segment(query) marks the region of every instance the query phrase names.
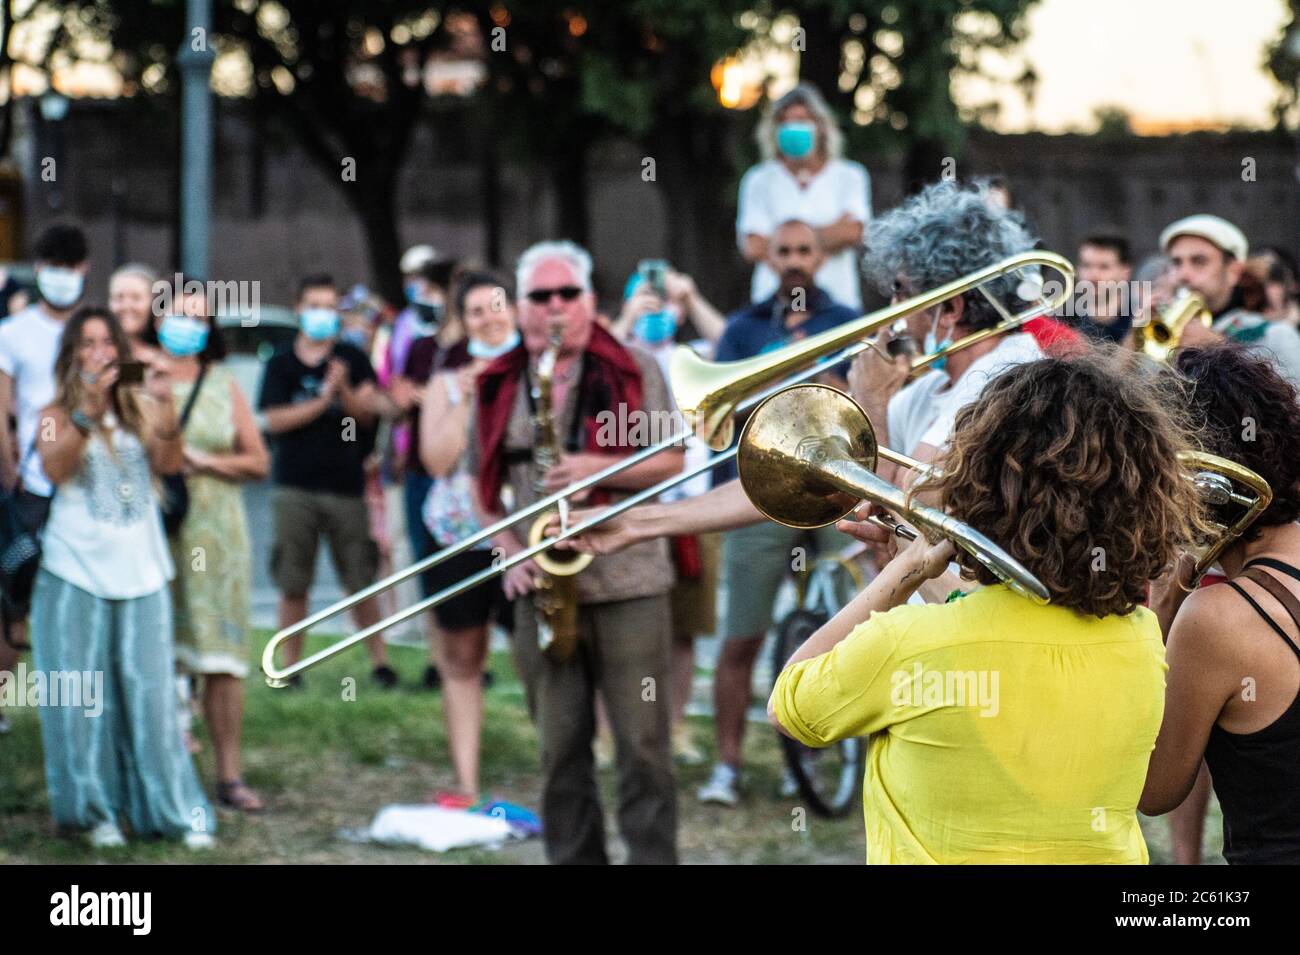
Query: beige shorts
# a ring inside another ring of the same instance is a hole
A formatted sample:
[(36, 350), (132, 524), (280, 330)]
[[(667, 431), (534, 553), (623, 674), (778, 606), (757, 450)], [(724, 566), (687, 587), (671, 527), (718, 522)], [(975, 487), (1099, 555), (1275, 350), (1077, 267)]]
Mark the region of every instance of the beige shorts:
[(326, 537), (336, 572), (347, 592), (353, 593), (374, 583), (379, 563), (379, 549), (371, 535), (369, 513), (364, 498), (281, 486), (273, 491), (274, 540), (271, 559), (271, 573), (278, 590), (286, 596), (297, 597), (305, 596), (312, 586), (320, 538)]

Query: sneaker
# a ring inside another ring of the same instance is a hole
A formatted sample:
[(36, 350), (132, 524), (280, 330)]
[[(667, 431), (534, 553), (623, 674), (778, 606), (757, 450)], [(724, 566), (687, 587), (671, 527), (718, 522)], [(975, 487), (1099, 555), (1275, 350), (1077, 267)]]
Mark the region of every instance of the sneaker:
[(430, 664), (425, 668), (422, 680), (423, 687), (428, 690), (438, 690), (442, 684), (440, 673), (435, 665)]
[(398, 682), (398, 676), (394, 670), (389, 666), (385, 664), (374, 668), (371, 675), (374, 682), (382, 689), (391, 689), (397, 686)]
[(92, 829), (87, 835), (90, 845), (95, 848), (116, 848), (125, 846), (127, 842), (125, 837), (118, 825), (112, 822), (101, 822)]
[(610, 734), (598, 732), (594, 742), (594, 750), (595, 762), (598, 770), (604, 771), (613, 767), (615, 763), (615, 750), (613, 738)]
[(428, 797), (425, 801), (441, 808), (468, 811), (478, 804), (479, 799), (462, 793), (446, 790), (438, 790)]
[(734, 807), (739, 803), (739, 773), (737, 769), (726, 764), (716, 764), (708, 781), (696, 791), (699, 802)]
[(790, 769), (787, 767), (783, 769), (778, 791), (781, 798), (792, 798), (799, 794), (799, 786), (795, 776)]
[(689, 724), (684, 721), (673, 728), (672, 735), (672, 750), (674, 758), (680, 765), (691, 767), (703, 765), (706, 760), (706, 756), (695, 744)]
[(215, 844), (215, 840), (210, 834), (202, 832), (195, 832), (191, 831), (186, 833), (183, 838), (183, 843), (187, 849), (194, 851), (201, 851), (214, 849)]

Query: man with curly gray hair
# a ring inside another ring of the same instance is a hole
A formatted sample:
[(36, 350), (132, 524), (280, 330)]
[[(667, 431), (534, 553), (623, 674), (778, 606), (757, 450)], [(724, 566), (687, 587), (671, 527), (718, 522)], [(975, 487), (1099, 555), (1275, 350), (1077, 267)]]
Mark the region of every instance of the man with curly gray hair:
[[(986, 188), (943, 182), (931, 185), (869, 225), (864, 273), (897, 303), (1034, 247), (1035, 239), (1018, 214), (989, 201)], [(1028, 330), (990, 338), (949, 355), (904, 388), (911, 357), (901, 356), (890, 363), (873, 350), (864, 351), (854, 362), (848, 379), (854, 396), (869, 414), (881, 443), (923, 461), (933, 460), (946, 443), (958, 410), (976, 399), (989, 379), (1010, 366), (1043, 357), (1037, 340)], [(968, 334), (996, 325), (1001, 315), (979, 290), (971, 290), (932, 308), (914, 313), (907, 320), (908, 334), (929, 353)], [(1011, 312), (1022, 307), (1016, 296), (1018, 278), (1012, 274), (986, 284), (984, 288)], [(884, 462), (879, 471), (888, 480), (906, 477)]]

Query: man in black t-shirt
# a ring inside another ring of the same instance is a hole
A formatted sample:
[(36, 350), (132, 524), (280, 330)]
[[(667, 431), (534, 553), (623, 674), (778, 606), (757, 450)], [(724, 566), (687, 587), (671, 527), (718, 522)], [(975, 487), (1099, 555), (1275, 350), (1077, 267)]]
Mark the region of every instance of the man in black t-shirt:
[[(399, 411), (377, 386), (375, 373), (365, 353), (339, 339), (338, 292), (331, 277), (322, 274), (301, 281), (296, 306), (300, 330), (291, 348), (272, 357), (266, 365), (258, 405), (271, 438), (274, 528), (271, 574), (280, 593), (279, 627), (289, 627), (306, 616), (320, 537), (326, 537), (337, 573), (348, 592), (357, 592), (374, 582), (380, 554), (372, 537), (364, 495), (364, 461), (374, 445), (374, 431), (379, 417), (396, 417)], [(385, 688), (395, 685), (398, 677), (388, 664), (381, 634), (367, 640), (375, 681)], [(379, 621), (379, 606), (372, 599), (357, 606), (355, 620), (363, 629)], [(285, 642), (285, 661), (292, 663), (301, 657), (301, 636)]]

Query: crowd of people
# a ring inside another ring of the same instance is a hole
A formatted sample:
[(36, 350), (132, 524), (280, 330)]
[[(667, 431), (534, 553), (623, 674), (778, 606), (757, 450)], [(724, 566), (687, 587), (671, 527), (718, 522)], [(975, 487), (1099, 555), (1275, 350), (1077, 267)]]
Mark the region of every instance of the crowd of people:
[[(952, 352), (915, 377), (910, 361), (999, 323), (1003, 308), (974, 290), (912, 315), (852, 361), (820, 375), (867, 411), (881, 443), (939, 470), (919, 493), (998, 542), (1048, 587), (1042, 607), (1013, 592), (950, 542), (919, 537), (906, 547), (867, 519), (870, 509), (810, 534), (765, 520), (724, 465), (559, 546), (596, 557), (576, 578), (576, 648), (564, 658), (546, 650), (545, 570), (531, 559), (431, 610), (424, 686), (441, 688), (455, 788), (429, 795), (441, 807), (471, 808), (484, 798), (479, 752), (490, 632), (506, 630), (540, 742), (542, 827), (549, 862), (608, 861), (597, 769), (611, 762), (617, 774), (617, 823), (632, 863), (677, 861), (676, 763), (705, 759), (685, 719), (698, 636), (722, 638), (712, 684), (716, 761), (697, 799), (735, 807), (745, 794), (743, 746), (756, 662), (797, 548), (830, 555), (865, 543), (871, 582), (797, 651), (779, 676), (768, 709), (777, 730), (812, 747), (871, 734), (865, 794), (869, 862), (1146, 862), (1137, 813), (1173, 813), (1176, 858), (1197, 862), (1210, 776), (1223, 808), (1229, 862), (1300, 861), (1300, 530), (1299, 313), (1295, 262), (1281, 249), (1252, 252), (1242, 231), (1221, 217), (1197, 213), (1165, 228), (1157, 255), (1137, 265), (1121, 233), (1089, 234), (1077, 251), (1080, 294), (1060, 313)], [(41, 714), (50, 806), (56, 825), (116, 846), (131, 832), (211, 846), (217, 819), (198, 777), (174, 674), (194, 683), (215, 759), (215, 804), (258, 813), (264, 799), (242, 780), (240, 740), (254, 574), (273, 580), (282, 628), (306, 618), (322, 538), (346, 591), (361, 591), (394, 565), (386, 507), (398, 499), (410, 554), (421, 560), (652, 443), (625, 429), (610, 441), (603, 416), (672, 416), (668, 360), (680, 344), (720, 362), (757, 357), (860, 316), (863, 278), (897, 302), (1036, 247), (1005, 183), (936, 183), (873, 219), (867, 171), (841, 156), (841, 136), (820, 95), (805, 84), (773, 103), (758, 132), (764, 158), (741, 182), (736, 244), (754, 268), (751, 300), (723, 315), (687, 275), (656, 259), (641, 263), (614, 308), (600, 308), (590, 253), (568, 241), (542, 241), (523, 251), (510, 278), (412, 247), (401, 260), (406, 299), (396, 316), (362, 288), (345, 292), (329, 274), (304, 275), (296, 288), (296, 337), (266, 362), (257, 396), (246, 396), (225, 364), (222, 331), (207, 295), (129, 264), (109, 277), (106, 309), (87, 290), (87, 240), (74, 225), (53, 225), (36, 241), (33, 300), (0, 322), (0, 420), (0, 475), (7, 503), (42, 543), (31, 594), (6, 593), (1, 672), (30, 644), (38, 669), (107, 673), (104, 720), (46, 707)], [(1223, 552), (1211, 587), (1194, 588), (1187, 554), (1224, 516), (1200, 498), (1178, 455), (1195, 447), (1234, 460), (1268, 479), (1275, 497), (1251, 531)], [(900, 699), (894, 676), (914, 670), (1000, 674), (996, 720), (957, 705)], [(694, 438), (597, 480), (574, 521), (707, 459), (709, 449)], [(1140, 364), (1128, 341), (1182, 290), (1201, 296), (1213, 322), (1189, 324), (1170, 366)], [(426, 597), (527, 548), (529, 522), (519, 522), (419, 575)], [(271, 566), (255, 568), (240, 484), (269, 478), (273, 489)], [(558, 461), (539, 455), (539, 363), (545, 354)], [(372, 682), (385, 689), (399, 683), (379, 632), (367, 640)], [(384, 611), (377, 597), (355, 607), (356, 628), (374, 628)], [(879, 476), (910, 489), (916, 473), (881, 460)], [(1012, 303), (1021, 289), (1007, 277), (987, 289)], [(301, 637), (285, 644), (284, 663), (301, 658)]]

